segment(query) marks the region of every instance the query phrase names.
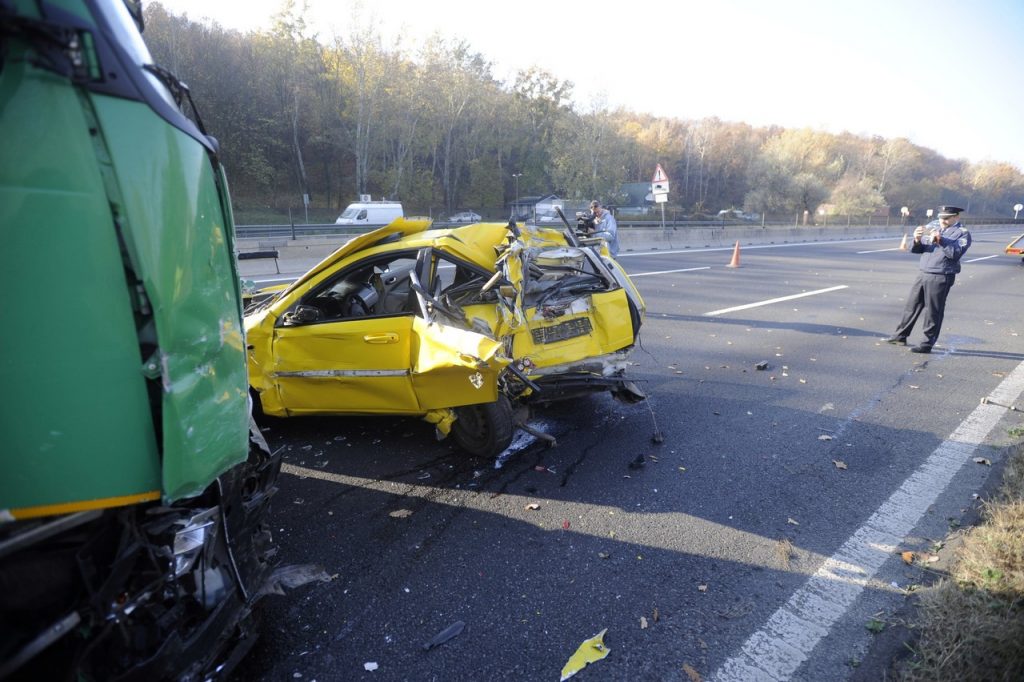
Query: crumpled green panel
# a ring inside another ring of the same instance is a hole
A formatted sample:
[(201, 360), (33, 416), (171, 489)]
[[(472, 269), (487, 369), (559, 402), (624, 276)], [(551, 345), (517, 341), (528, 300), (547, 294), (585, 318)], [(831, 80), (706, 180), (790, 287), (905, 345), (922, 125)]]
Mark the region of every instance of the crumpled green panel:
[(228, 202), (219, 200), (216, 173), (206, 150), (190, 137), (166, 124), (141, 103), (99, 97), (94, 104), (103, 129), (116, 125), (118, 134), (107, 139), (118, 186), (127, 244), (153, 309), (159, 348), (158, 358), (163, 392), (163, 494), (169, 500), (200, 493), (216, 476), (248, 457), (247, 383), (237, 277), (232, 244), (233, 227)]

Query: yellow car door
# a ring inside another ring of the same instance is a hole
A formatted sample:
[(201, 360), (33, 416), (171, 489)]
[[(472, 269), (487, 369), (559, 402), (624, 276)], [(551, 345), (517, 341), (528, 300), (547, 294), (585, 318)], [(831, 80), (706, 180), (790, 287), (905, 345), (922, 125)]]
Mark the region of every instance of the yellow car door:
[(413, 322), (416, 345), (413, 360), (412, 384), (420, 405), (424, 410), (493, 402), (498, 399), (498, 378), (509, 360), (502, 355), (502, 343), (481, 334), (417, 317)]
[(309, 325), (279, 327), (274, 330), (273, 349), (274, 366), (273, 375), (282, 403), (291, 415), (344, 413), (385, 414), (417, 414), (421, 412), (411, 381), (411, 360), (414, 341), (412, 314), (381, 317), (361, 317)]

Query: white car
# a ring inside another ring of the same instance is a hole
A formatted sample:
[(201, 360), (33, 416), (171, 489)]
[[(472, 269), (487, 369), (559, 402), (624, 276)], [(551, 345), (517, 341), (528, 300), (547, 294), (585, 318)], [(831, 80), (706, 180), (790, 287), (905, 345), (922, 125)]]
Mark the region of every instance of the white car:
[(463, 211), (452, 215), (448, 218), (448, 222), (457, 223), (477, 223), (481, 221), (481, 216), (475, 212), (469, 211)]

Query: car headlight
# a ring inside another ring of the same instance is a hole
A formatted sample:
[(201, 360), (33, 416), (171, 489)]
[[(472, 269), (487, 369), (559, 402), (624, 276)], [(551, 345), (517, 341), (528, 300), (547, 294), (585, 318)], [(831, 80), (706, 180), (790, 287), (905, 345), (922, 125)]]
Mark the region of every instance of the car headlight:
[(216, 532), (217, 508), (211, 508), (194, 516), (179, 530), (175, 533), (173, 545), (174, 576), (179, 577), (190, 571), (206, 545), (213, 542)]

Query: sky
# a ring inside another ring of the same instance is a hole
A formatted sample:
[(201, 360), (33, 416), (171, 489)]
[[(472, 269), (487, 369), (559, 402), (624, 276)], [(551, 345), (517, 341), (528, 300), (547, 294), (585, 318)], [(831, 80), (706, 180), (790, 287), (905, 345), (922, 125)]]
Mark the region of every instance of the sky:
[[(492, 74), (509, 82), (517, 70), (537, 66), (572, 84), (579, 109), (622, 107), (659, 116), (691, 120), (711, 117), (758, 126), (772, 125), (908, 139), (954, 159), (1004, 161), (1024, 169), (1024, 0), (665, 0), (650, 2), (591, 0), (520, 0), (508, 3), (462, 0), (387, 0), (379, 3), (354, 0), (307, 0), (310, 28), (326, 42), (372, 25), (388, 45), (397, 42), (410, 51), (438, 36), (465, 41), (492, 63)], [(244, 31), (267, 29), (282, 0), (159, 0), (170, 12)]]

